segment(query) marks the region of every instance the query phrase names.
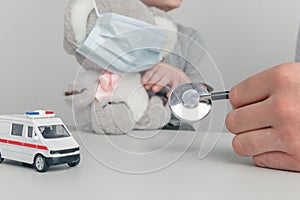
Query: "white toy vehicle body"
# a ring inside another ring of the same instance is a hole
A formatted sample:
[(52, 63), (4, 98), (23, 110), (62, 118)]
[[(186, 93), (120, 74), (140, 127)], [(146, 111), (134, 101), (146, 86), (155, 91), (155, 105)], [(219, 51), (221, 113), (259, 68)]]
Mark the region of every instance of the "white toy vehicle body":
[(34, 165), (37, 171), (42, 172), (47, 171), (48, 167), (52, 165), (67, 164), (72, 167), (78, 165), (80, 161), (80, 152), (78, 144), (62, 121), (61, 119), (55, 117), (54, 111), (35, 111), (33, 112), (28, 112), (24, 115), (0, 115), (0, 163), (5, 159), (13, 160)]

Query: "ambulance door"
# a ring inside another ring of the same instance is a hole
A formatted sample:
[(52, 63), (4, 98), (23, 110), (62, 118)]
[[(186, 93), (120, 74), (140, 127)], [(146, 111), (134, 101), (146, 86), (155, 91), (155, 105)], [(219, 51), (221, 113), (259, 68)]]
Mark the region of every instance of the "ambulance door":
[(1, 122), (0, 123), (0, 148), (1, 146), (0, 151), (2, 152), (0, 152), (2, 157), (7, 158), (9, 157), (9, 152), (7, 151), (8, 145), (7, 146), (7, 141), (9, 137), (11, 124), (8, 122), (3, 121)]
[(10, 140), (9, 138), (8, 143), (9, 159), (10, 159), (18, 161), (23, 162), (24, 158), (23, 159), (24, 141), (25, 140), (24, 133), (24, 125), (19, 123), (12, 123), (11, 127), (10, 136)]
[(33, 126), (27, 124), (25, 133), (26, 143), (23, 145), (25, 146), (24, 151), (24, 161), (22, 162), (30, 163), (34, 162), (33, 161), (34, 156), (36, 155), (37, 147), (37, 142), (39, 142), (35, 139), (37, 136), (33, 128)]

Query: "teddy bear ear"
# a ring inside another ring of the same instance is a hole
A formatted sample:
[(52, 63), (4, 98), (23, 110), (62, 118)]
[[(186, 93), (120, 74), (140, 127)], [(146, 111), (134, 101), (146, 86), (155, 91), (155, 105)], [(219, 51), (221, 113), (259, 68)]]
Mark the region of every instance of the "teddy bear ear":
[(91, 12), (94, 8), (94, 1), (92, 0), (70, 0), (65, 12), (64, 33), (64, 46), (66, 51), (71, 54), (76, 54), (75, 50), (80, 43), (86, 38), (88, 18)]

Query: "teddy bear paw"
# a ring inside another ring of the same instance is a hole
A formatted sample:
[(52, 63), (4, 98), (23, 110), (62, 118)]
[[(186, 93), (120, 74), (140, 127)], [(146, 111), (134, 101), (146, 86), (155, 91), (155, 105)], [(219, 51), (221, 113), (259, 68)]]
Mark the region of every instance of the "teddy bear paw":
[(131, 111), (128, 107), (126, 103), (122, 102), (115, 102), (109, 101), (103, 102), (95, 101), (92, 111), (92, 125), (96, 133), (105, 134), (115, 134), (119, 135), (122, 134), (127, 133), (133, 130), (135, 123), (133, 119), (133, 115)]
[(166, 104), (165, 106), (163, 101), (160, 97), (156, 96), (153, 96), (150, 100), (148, 106), (148, 107), (145, 113), (139, 122), (137, 122), (136, 129), (158, 129), (164, 127), (169, 122), (171, 117), (171, 113), (170, 109)]

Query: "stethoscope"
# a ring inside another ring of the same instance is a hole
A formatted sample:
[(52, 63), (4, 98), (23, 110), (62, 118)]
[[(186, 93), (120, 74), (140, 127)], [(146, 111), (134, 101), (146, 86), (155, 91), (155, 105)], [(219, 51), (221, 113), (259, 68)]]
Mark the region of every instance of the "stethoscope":
[(181, 120), (189, 122), (193, 122), (198, 121), (204, 118), (208, 115), (212, 108), (212, 103), (213, 101), (229, 99), (229, 91), (215, 92), (210, 93), (205, 87), (198, 83), (185, 83), (175, 87), (172, 91), (168, 99), (168, 103), (171, 109), (174, 116)]

